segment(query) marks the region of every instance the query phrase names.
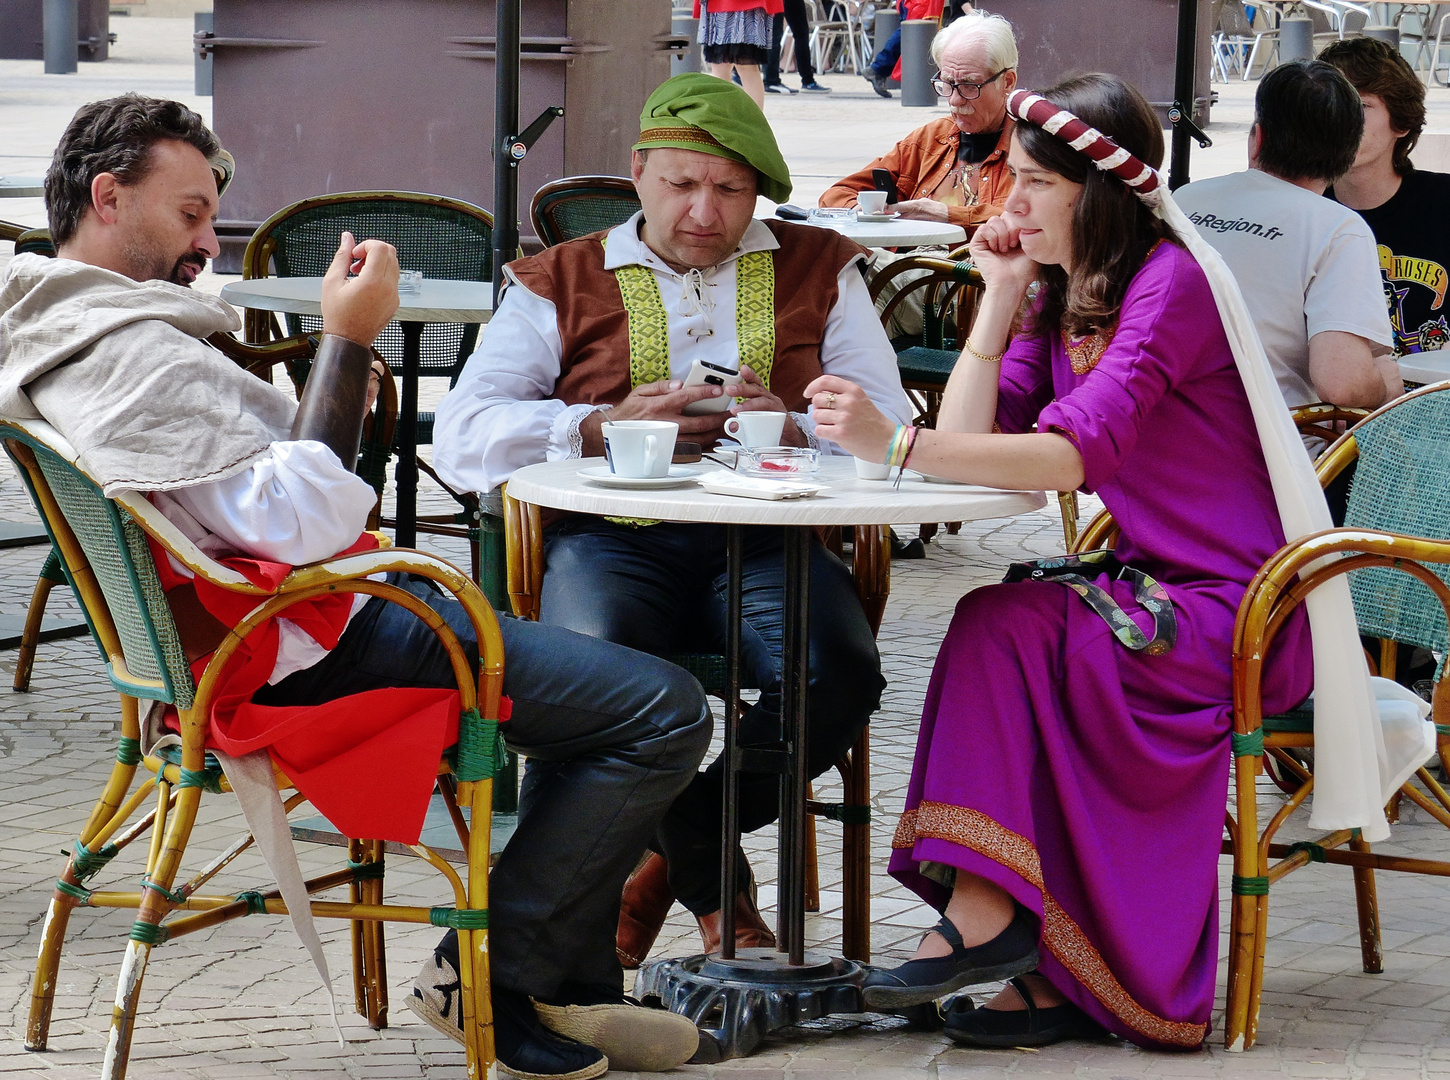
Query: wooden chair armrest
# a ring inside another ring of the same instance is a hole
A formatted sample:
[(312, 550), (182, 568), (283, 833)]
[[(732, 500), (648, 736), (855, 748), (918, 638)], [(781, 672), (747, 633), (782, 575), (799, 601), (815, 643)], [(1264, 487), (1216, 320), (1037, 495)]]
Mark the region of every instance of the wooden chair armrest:
[(507, 587), (511, 608), (516, 616), (536, 621), (539, 617), (544, 566), (543, 531), (539, 507), (515, 500), (509, 496), (506, 483), (502, 489), (504, 511)]
[(1110, 512), (1102, 510), (1081, 530), (1070, 550), (1076, 553), (1114, 546), (1120, 531)]

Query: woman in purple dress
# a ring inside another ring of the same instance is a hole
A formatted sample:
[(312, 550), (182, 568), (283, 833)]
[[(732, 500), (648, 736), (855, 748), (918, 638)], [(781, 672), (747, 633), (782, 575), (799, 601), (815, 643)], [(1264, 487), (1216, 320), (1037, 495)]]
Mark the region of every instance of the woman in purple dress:
[[(889, 871), (944, 915), (907, 964), (871, 974), (864, 992), (869, 1005), (890, 1009), (930, 1001), (963, 986), (1021, 975), (983, 1008), (953, 1007), (946, 1030), (959, 1041), (982, 1046), (1035, 1045), (1110, 1031), (1148, 1047), (1195, 1048), (1209, 1032), (1217, 954), (1217, 867), (1230, 761), (1232, 638), (1237, 607), (1252, 576), (1285, 539), (1245, 391), (1204, 272), (1167, 225), (1118, 176), (1163, 161), (1158, 119), (1140, 93), (1113, 76), (1089, 75), (1067, 80), (1041, 94), (1137, 156), (1125, 172), (1120, 155), (1101, 165), (1036, 123), (1019, 121), (1008, 159), (1016, 180), (1003, 214), (980, 227), (971, 252), (986, 284), (968, 344), (947, 385), (936, 430), (900, 431), (851, 384), (826, 375), (811, 386), (819, 434), (870, 460), (910, 454), (911, 466), (931, 474), (999, 488), (1096, 491), (1121, 528), (1114, 556), (1128, 573), (1082, 572), (1073, 582), (1022, 580), (975, 590), (960, 601), (931, 678), (904, 815), (895, 834)], [(1291, 707), (1310, 693), (1313, 675), (1308, 626), (1301, 609), (1279, 635), (1264, 681), (1266, 711)]]

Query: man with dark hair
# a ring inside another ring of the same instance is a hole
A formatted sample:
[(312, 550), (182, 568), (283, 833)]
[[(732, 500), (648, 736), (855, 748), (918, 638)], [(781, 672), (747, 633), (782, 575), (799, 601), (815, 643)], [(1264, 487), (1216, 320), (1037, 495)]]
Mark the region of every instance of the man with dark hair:
[(1327, 193), (1338, 202), (1359, 212), (1375, 235), (1396, 354), (1438, 350), (1450, 342), (1450, 323), (1445, 305), (1450, 266), (1450, 175), (1415, 169), (1410, 157), (1426, 122), (1425, 86), (1398, 50), (1376, 39), (1362, 38), (1334, 42), (1320, 58), (1340, 70), (1359, 93), (1364, 105), (1364, 131), (1352, 166)]
[(1322, 400), (1346, 407), (1375, 407), (1404, 392), (1397, 364), (1389, 354), (1392, 343), (1372, 233), (1358, 216), (1322, 196), (1328, 186), (1351, 167), (1364, 125), (1363, 110), (1353, 87), (1335, 68), (1321, 62), (1295, 62), (1276, 67), (1262, 79), (1255, 98), (1255, 119), (1249, 133), (1249, 170), (1190, 184), (1174, 194), (1180, 206), (1224, 258), (1239, 283), (1287, 404), (1292, 407)]
[[(392, 246), (343, 234), (322, 292), (323, 338), (301, 401), (248, 374), (205, 343), (205, 337), (241, 326), (228, 304), (186, 288), (218, 247), (213, 225), (230, 163), (200, 118), (182, 105), (129, 95), (84, 107), (64, 133), (47, 178), (48, 209), (60, 240), (56, 259), (19, 254), (0, 278), (0, 417), (50, 423), (78, 449), (80, 463), (108, 492), (140, 491), (194, 543), (215, 557), (239, 554), (294, 566), (329, 558), (360, 542), (375, 493), (346, 467), (356, 460), (375, 337), (397, 309), (398, 263)], [(525, 1076), (590, 1078), (616, 1067), (654, 1071), (679, 1065), (696, 1051), (698, 1033), (686, 1018), (626, 1001), (613, 940), (622, 885), (666, 810), (692, 779), (708, 746), (712, 717), (698, 682), (671, 663), (541, 623), (500, 618), (507, 662), (503, 691), (513, 702), (505, 737), (530, 760), (517, 830), (490, 876), (492, 998), (498, 1059), (508, 1071)], [(331, 648), (295, 622), (278, 621), (275, 662), (252, 704), (302, 708), (379, 689), (454, 687), (450, 658), (425, 624), (397, 605), (361, 596), (339, 619)], [(426, 1022), (462, 1042), (457, 937), (451, 931), (420, 974), (408, 1003)], [(212, 652), (223, 624), (207, 621), (188, 579), (167, 592), (188, 657)], [(477, 662), (474, 629), (462, 606), (423, 580), (399, 576), (392, 580), (438, 611)], [(412, 745), (428, 745), (417, 714), (404, 714), (394, 729)], [(378, 771), (390, 785), (403, 783), (395, 751)], [(420, 754), (424, 805), (438, 762)], [(370, 800), (377, 777), (358, 787)]]

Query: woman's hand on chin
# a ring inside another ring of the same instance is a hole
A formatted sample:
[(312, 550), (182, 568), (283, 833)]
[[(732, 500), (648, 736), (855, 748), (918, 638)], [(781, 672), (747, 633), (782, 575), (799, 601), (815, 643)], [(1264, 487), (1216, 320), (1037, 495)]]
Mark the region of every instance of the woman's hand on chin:
[(981, 274), (989, 289), (1001, 288), (1020, 297), (1039, 275), (1040, 267), (1021, 249), (1018, 229), (1012, 226), (1004, 216), (998, 215), (981, 224), (974, 233), (969, 246), (972, 263)]
[(880, 412), (858, 385), (836, 376), (822, 374), (806, 388), (806, 395), (812, 403), (816, 434), (843, 447), (856, 456), (869, 461), (884, 461), (898, 422)]

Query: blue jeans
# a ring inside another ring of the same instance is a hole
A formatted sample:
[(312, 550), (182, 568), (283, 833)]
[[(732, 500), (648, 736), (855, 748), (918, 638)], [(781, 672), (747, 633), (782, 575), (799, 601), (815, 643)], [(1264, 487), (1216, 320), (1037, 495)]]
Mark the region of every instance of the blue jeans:
[[(695, 652), (722, 653), (726, 645), (725, 527), (716, 525), (666, 524), (633, 528), (586, 516), (568, 517), (545, 532), (546, 565), (541, 602), (541, 622), (613, 641), (656, 656)], [(849, 750), (879, 704), (884, 685), (876, 645), (846, 567), (813, 538), (810, 589), (810, 669), (807, 726), (808, 773), (813, 778), (827, 770)], [(780, 742), (780, 666), (783, 631), (783, 542), (778, 528), (754, 527), (745, 529), (742, 643), (744, 686), (761, 688), (760, 700), (741, 717), (741, 741), (747, 746)], [(666, 856), (673, 893), (694, 913), (703, 916), (720, 908), (723, 766), (718, 759), (691, 781), (666, 815), (651, 846)], [(776, 820), (780, 778), (774, 774), (742, 774), (739, 789), (740, 827), (749, 832)]]
[[(900, 56), (900, 29), (899, 25), (869, 66), (880, 78), (889, 78)], [(906, 7), (905, 0), (898, 0), (898, 11), (902, 20), (906, 19)]]
[[(490, 948), (494, 981), (509, 990), (552, 999), (568, 984), (620, 991), (623, 974), (614, 949), (622, 885), (672, 802), (693, 778), (709, 745), (712, 716), (698, 682), (674, 665), (562, 629), (500, 617), (505, 650), (504, 693), (513, 700), (512, 717), (503, 727), (509, 747), (528, 757), (517, 828), (490, 875)], [(456, 686), (446, 652), (426, 625), (398, 605), (373, 597), (352, 620), (337, 647), (319, 663), (259, 692), (253, 700), (270, 705), (314, 705), (345, 694), (386, 687), (449, 687)], [(477, 664), (476, 637), (463, 607), (426, 580), (389, 575), (443, 616)]]

